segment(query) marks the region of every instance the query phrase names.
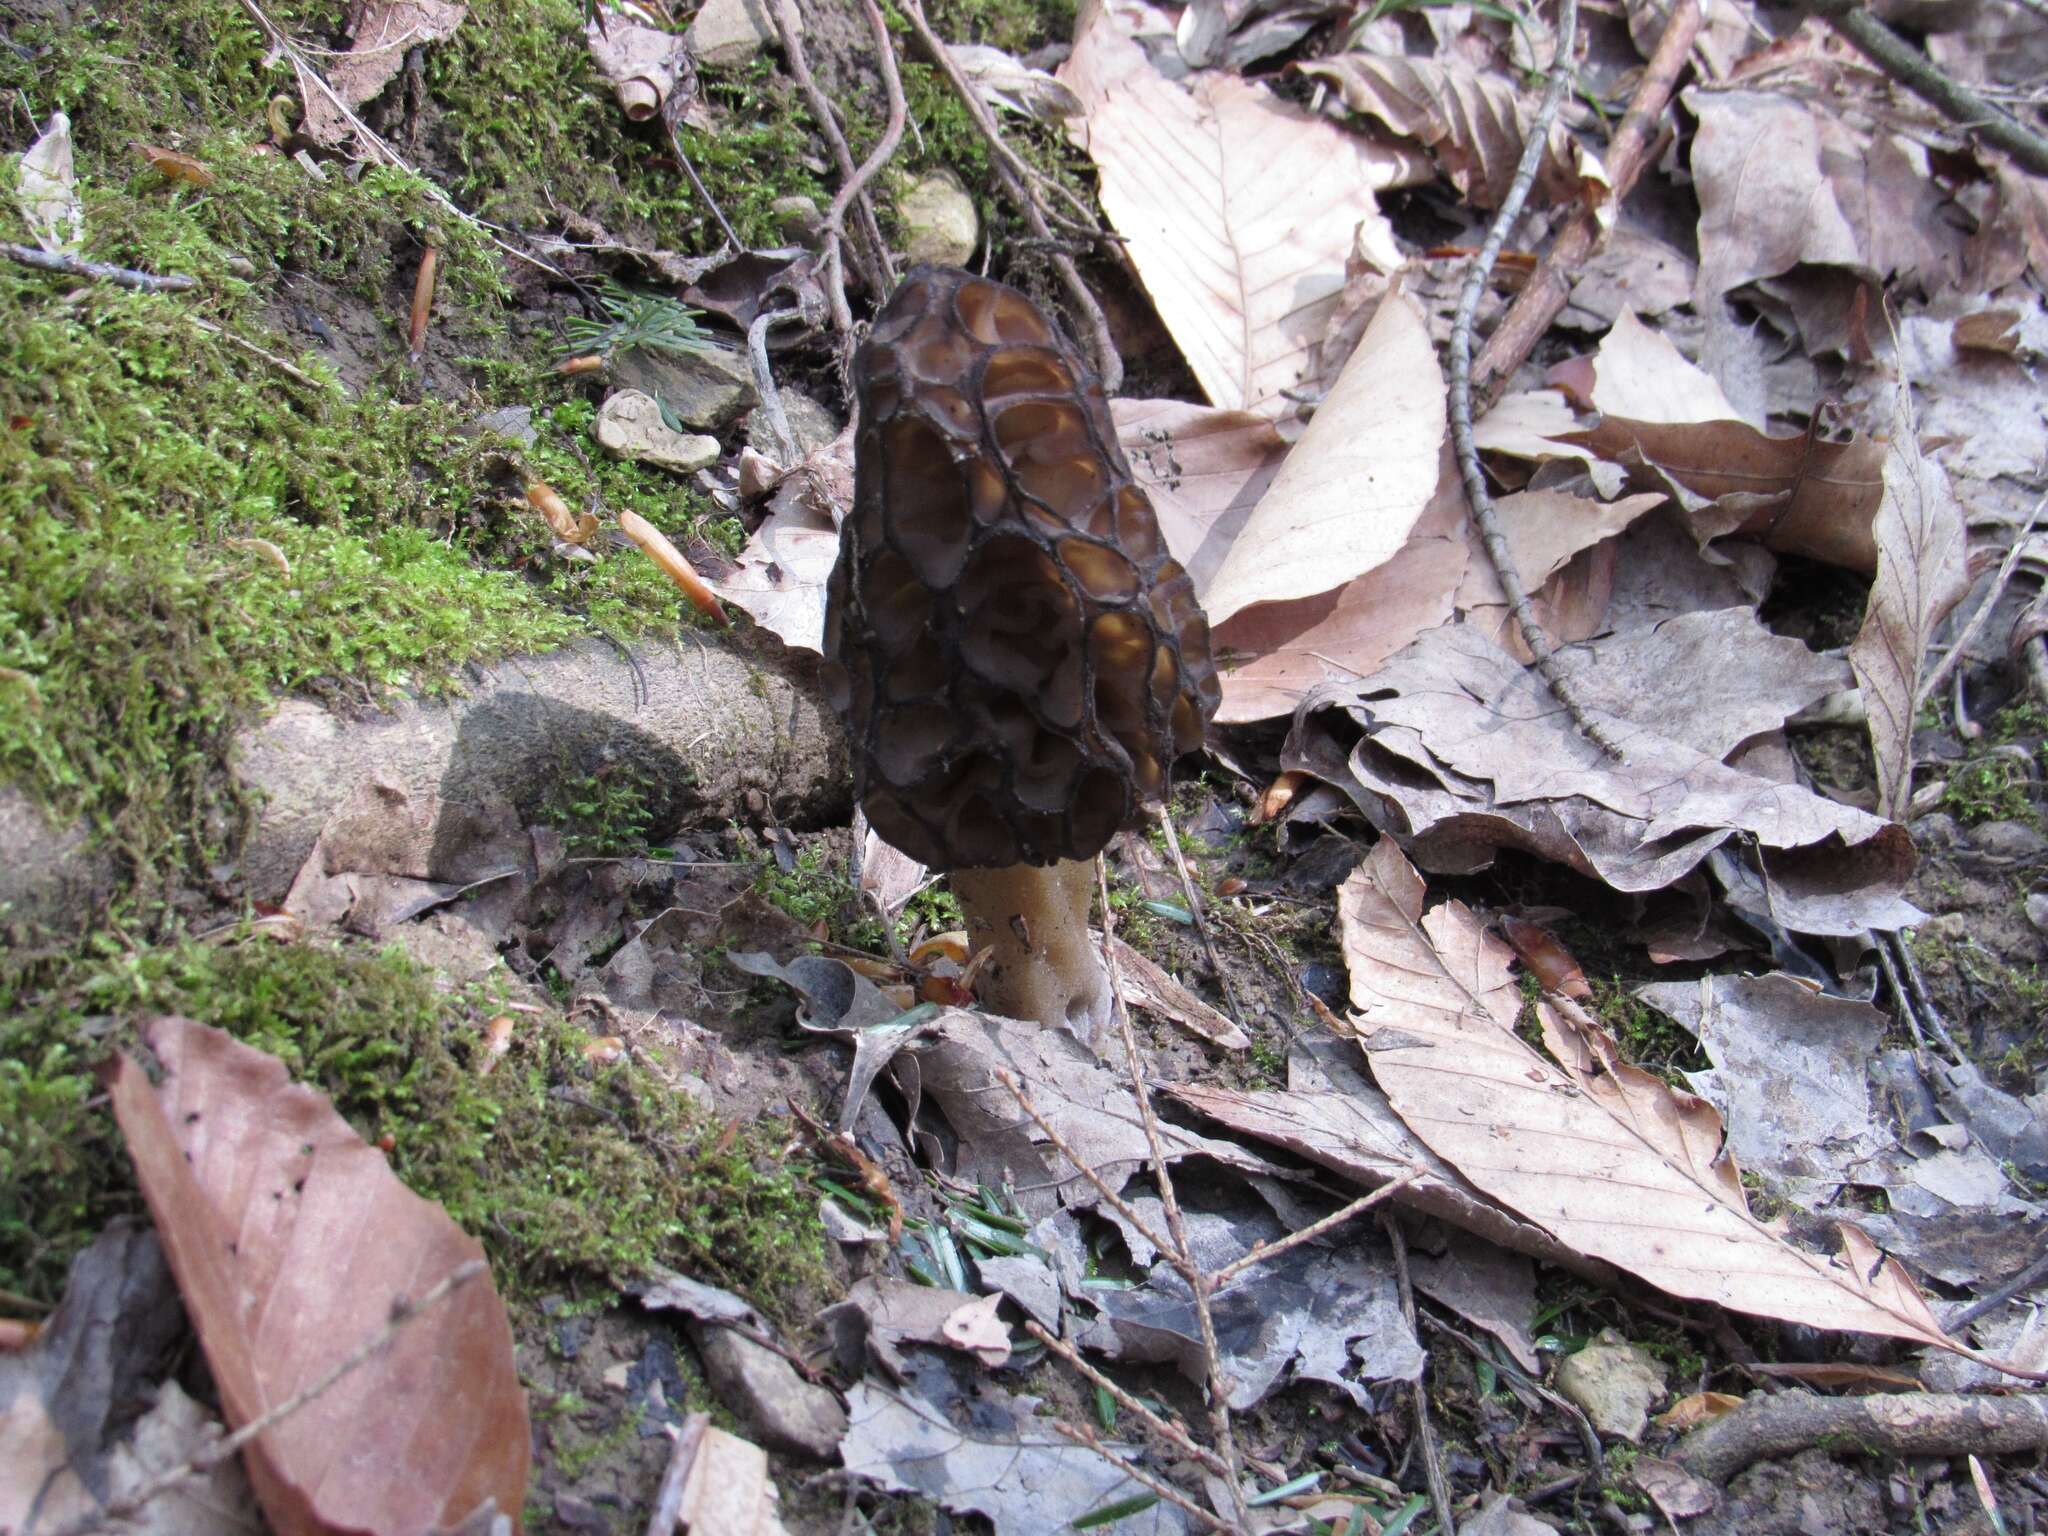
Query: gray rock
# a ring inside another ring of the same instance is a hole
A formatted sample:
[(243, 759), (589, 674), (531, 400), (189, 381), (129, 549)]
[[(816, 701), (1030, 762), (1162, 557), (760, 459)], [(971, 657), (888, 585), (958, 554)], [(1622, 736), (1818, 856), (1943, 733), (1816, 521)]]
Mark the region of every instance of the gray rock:
[(2030, 924), (2043, 934), (2048, 934), (2048, 894), (2034, 893), (2026, 897), (2024, 905), (2025, 914)]
[(1922, 850), (1931, 851), (1950, 850), (1957, 846), (1962, 836), (1960, 826), (1953, 817), (1944, 813), (1931, 813), (1914, 819), (1911, 828), (1913, 839)]
[(824, 228), (824, 216), (814, 200), (805, 195), (790, 195), (778, 198), (770, 205), (770, 211), (787, 238), (807, 246), (814, 246), (822, 236)]
[[(799, 392), (785, 387), (780, 391), (782, 404), (801, 456), (830, 442), (839, 434), (839, 423), (827, 408)], [(747, 420), (747, 441), (756, 451), (779, 461), (781, 452), (765, 407), (756, 407)]]
[(730, 424), (759, 401), (745, 353), (722, 348), (694, 353), (672, 353), (643, 350), (628, 351), (614, 360), (613, 370), (620, 387), (637, 390), (666, 402), (675, 417), (685, 425), (714, 433)]
[[(747, 62), (765, 46), (778, 42), (779, 34), (764, 0), (705, 0), (685, 33), (685, 43), (695, 58), (707, 65), (722, 68)], [(797, 30), (800, 36), (804, 29), (799, 15)]]
[(1972, 830), (1968, 839), (1976, 849), (1987, 857), (2018, 862), (2038, 859), (2048, 852), (2048, 839), (2038, 830), (2019, 821), (2002, 820), (1986, 823)]
[(1584, 1410), (1598, 1432), (1638, 1443), (1647, 1425), (1649, 1409), (1666, 1394), (1665, 1371), (1662, 1364), (1607, 1328), (1587, 1347), (1561, 1361), (1556, 1374), (1556, 1389)]
[(971, 260), (979, 242), (979, 222), (974, 203), (961, 180), (951, 172), (942, 169), (925, 174), (897, 197), (897, 208), (906, 230), (904, 252), (908, 262), (963, 266)]
[(729, 1407), (748, 1420), (766, 1447), (823, 1461), (833, 1458), (848, 1426), (846, 1413), (830, 1390), (805, 1380), (784, 1356), (729, 1328), (694, 1322), (690, 1327), (712, 1387)]
[(684, 474), (716, 463), (722, 451), (717, 438), (706, 435), (689, 435), (676, 432), (664, 422), (660, 406), (653, 396), (637, 390), (619, 390), (605, 399), (596, 423), (596, 436), (605, 449), (620, 457), (653, 464)]

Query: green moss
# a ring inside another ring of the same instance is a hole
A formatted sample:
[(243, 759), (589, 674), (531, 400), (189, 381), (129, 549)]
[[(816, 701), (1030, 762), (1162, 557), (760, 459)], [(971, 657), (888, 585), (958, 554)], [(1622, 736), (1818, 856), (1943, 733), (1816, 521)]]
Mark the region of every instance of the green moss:
[(129, 953), (110, 945), (42, 974), (0, 981), (0, 1287), (55, 1296), (67, 1262), (109, 1216), (137, 1204), (110, 1114), (93, 1103), (89, 1068), (137, 1017), (172, 1011), (204, 1020), (278, 1056), (295, 1077), (319, 1087), (366, 1139), (391, 1136), (393, 1170), (483, 1242), (502, 1278), (526, 1287), (638, 1269), (652, 1261), (715, 1278), (776, 1309), (825, 1284), (815, 1203), (781, 1162), (773, 1135), (760, 1127), (722, 1128), (631, 1061), (595, 1067), (582, 1054), (588, 1037), (555, 1017), (518, 1014), (508, 1053), (484, 1073), (483, 1025), (498, 1009), (481, 988), (449, 995), (397, 952), (246, 941), (218, 947), (189, 943)]

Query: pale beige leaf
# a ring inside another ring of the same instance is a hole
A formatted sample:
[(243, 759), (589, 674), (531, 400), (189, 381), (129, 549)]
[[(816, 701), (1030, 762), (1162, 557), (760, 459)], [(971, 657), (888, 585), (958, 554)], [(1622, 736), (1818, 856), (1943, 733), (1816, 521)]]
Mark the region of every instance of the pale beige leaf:
[(1071, 90), (1043, 70), (1030, 67), (999, 48), (977, 44), (947, 44), (947, 50), (980, 97), (989, 106), (1026, 116), (1052, 120), (1075, 116), (1082, 106)]
[(1707, 90), (1693, 86), (1681, 98), (1700, 123), (1691, 147), (1691, 165), (1700, 203), (1698, 300), (1704, 305), (1746, 282), (1787, 272), (1799, 264), (1839, 266), (1870, 277), (1916, 279), (1931, 288), (1953, 280), (1960, 272), (1964, 236), (1947, 213), (1924, 147), (1901, 133), (1863, 130), (1830, 102), (1759, 90)]
[(1269, 417), (1172, 400), (1118, 399), (1110, 403), (1121, 446), (1136, 478), (1150, 496), (1167, 549), (1187, 569), (1199, 596), (1204, 595), (1241, 529), (1277, 473), (1290, 448)]
[(1878, 551), (1877, 569), (1862, 626), (1848, 654), (1863, 693), (1877, 768), (1880, 812), (1900, 818), (1910, 797), (1912, 770), (1911, 740), (1923, 660), (1935, 627), (1967, 590), (1966, 528), (1945, 471), (1920, 453), (1904, 387), (1896, 392), (1890, 447), (1885, 459), (1883, 493), (1873, 529)]
[(1259, 604), (1213, 629), (1224, 691), (1218, 722), (1244, 722), (1291, 713), (1304, 696), (1317, 686), (1357, 679), (1383, 664), (1421, 634), (1451, 618), (1455, 596), (1469, 561), (1464, 493), (1446, 447), (1441, 451), (1436, 491), (1395, 556), (1335, 591), (1291, 602)]
[[(1332, 82), (1349, 111), (1376, 119), (1397, 136), (1417, 140), (1430, 150), (1447, 179), (1474, 207), (1497, 208), (1513, 180), (1534, 104), (1525, 108), (1507, 71), (1480, 66), (1454, 52), (1433, 58), (1355, 51), (1298, 64), (1302, 73)], [(1554, 132), (1548, 160), (1553, 171), (1561, 168), (1565, 135)]]
[(1592, 359), (1594, 378), (1590, 401), (1599, 412), (1645, 422), (1671, 423), (1737, 420), (1739, 415), (1713, 377), (1686, 359), (1668, 338), (1644, 325), (1632, 311), (1623, 310)]
[(54, 254), (74, 248), (83, 236), (83, 208), (77, 192), (71, 125), (67, 113), (53, 112), (37, 139), (16, 163), (15, 202), (39, 247)]
[(1100, 171), (1100, 200), (1172, 336), (1213, 404), (1284, 418), (1296, 410), (1284, 392), (1307, 379), (1357, 231), (1375, 260), (1389, 272), (1403, 262), (1390, 228), (1373, 199), (1381, 167), (1364, 141), (1237, 76), (1202, 73), (1176, 83), (1162, 77), (1105, 6), (1088, 4), (1077, 23), (1075, 51), (1058, 76), (1084, 104), (1074, 130)]
[(1257, 604), (1286, 602), (1330, 592), (1382, 565), (1403, 547), (1438, 485), (1440, 450), (1446, 430), (1445, 388), (1425, 319), (1414, 300), (1397, 291), (1386, 296), (1336, 383), (1242, 528), (1202, 598), (1213, 626)]
[(775, 482), (769, 515), (751, 537), (731, 573), (708, 584), (719, 595), (738, 606), (789, 645), (819, 652), (823, 642), (826, 583), (839, 553), (838, 525), (853, 497), (852, 432), (850, 427), (830, 442), (816, 448)]
[(1426, 912), (1423, 881), (1392, 839), (1383, 839), (1339, 892), (1340, 931), (1373, 1075), (1414, 1133), (1474, 1184), (1582, 1253), (1613, 1263), (1671, 1294), (1832, 1330), (1867, 1332), (1956, 1348), (1897, 1265), (1877, 1258), (1866, 1237), (1844, 1228), (1844, 1257), (1833, 1261), (1803, 1252), (1750, 1216), (1734, 1163), (1722, 1154), (1720, 1120), (1706, 1103), (1625, 1062), (1590, 1018), (1539, 1005), (1549, 1060), (1515, 1034), (1521, 999), (1509, 970), (1512, 955), (1461, 902), (1447, 901)]
[[(1606, 594), (1612, 584), (1611, 561), (1604, 573), (1589, 569), (1585, 580), (1574, 581), (1566, 574), (1576, 557), (1621, 532), (1667, 498), (1650, 492), (1605, 502), (1554, 490), (1533, 490), (1506, 495), (1496, 502), (1497, 516), (1517, 571), (1539, 606), (1539, 618), (1553, 641), (1583, 640), (1598, 632), (1606, 611)], [(1473, 550), (1455, 600), (1459, 612), (1497, 641), (1510, 632), (1507, 601), (1496, 572), (1474, 529), (1469, 532)]]

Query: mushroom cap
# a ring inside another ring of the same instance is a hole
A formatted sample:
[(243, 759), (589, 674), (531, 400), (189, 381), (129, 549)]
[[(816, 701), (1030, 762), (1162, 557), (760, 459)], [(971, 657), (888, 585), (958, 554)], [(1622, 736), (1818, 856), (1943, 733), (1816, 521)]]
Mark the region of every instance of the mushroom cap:
[(1062, 332), (1020, 291), (964, 272), (925, 266), (910, 271), (880, 314), (853, 364), (859, 416), (854, 499), (828, 589), (825, 634), (828, 689), (853, 741), (857, 794), (878, 834), (932, 868), (999, 867), (1092, 858), (1145, 802), (1162, 798), (1171, 761), (1201, 746), (1220, 697), (1206, 620), (1185, 569), (1168, 554), (1151, 505), (1122, 455), (1100, 382)]

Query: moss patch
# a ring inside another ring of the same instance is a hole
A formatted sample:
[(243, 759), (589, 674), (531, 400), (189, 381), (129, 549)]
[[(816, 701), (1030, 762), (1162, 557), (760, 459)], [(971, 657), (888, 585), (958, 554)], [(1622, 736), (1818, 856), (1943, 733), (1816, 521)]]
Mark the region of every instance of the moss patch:
[(500, 1010), (484, 989), (447, 993), (396, 951), (248, 941), (219, 947), (187, 943), (139, 952), (106, 951), (45, 974), (0, 984), (0, 1287), (54, 1300), (70, 1257), (113, 1215), (138, 1203), (110, 1113), (94, 1104), (90, 1065), (131, 1034), (134, 1019), (171, 1011), (202, 1019), (280, 1057), (294, 1076), (323, 1090), (365, 1139), (391, 1136), (393, 1170), (484, 1242), (501, 1277), (527, 1288), (662, 1264), (717, 1279), (776, 1311), (814, 1299), (827, 1275), (814, 1201), (782, 1161), (765, 1127), (720, 1127), (631, 1061), (596, 1067), (583, 1056), (588, 1037), (555, 1017), (517, 1014), (510, 1049), (489, 1074), (481, 1073), (485, 1022)]

